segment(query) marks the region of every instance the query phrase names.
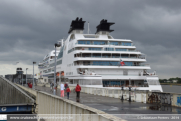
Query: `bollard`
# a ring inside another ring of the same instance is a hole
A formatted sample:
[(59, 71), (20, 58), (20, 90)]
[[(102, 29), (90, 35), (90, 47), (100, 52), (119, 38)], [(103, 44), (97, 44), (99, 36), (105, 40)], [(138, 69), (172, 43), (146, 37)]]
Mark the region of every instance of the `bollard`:
[(121, 89), (122, 87), (121, 91), (122, 89), (122, 95), (121, 100), (123, 101), (124, 100), (123, 96), (123, 92), (124, 88), (122, 85)]
[(131, 87), (129, 87), (129, 102), (131, 102)]

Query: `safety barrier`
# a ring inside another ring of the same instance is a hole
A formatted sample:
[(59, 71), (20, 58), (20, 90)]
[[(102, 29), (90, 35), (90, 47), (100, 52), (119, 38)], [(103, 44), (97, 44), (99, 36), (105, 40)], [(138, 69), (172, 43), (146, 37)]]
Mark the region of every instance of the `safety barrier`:
[(21, 89), (10, 81), (3, 77), (0, 77), (0, 104), (20, 104), (24, 103), (22, 104), (27, 103), (28, 105), (28, 103), (32, 104), (36, 101), (32, 98)]
[[(161, 105), (168, 105), (177, 107), (181, 107), (181, 94), (175, 93), (156, 92), (153, 92), (137, 90), (132, 91), (126, 90), (116, 89), (104, 87), (91, 87), (81, 86), (82, 90), (80, 91), (89, 94), (97, 95), (102, 96), (104, 96), (116, 98), (120, 98), (121, 99), (122, 95), (124, 100), (129, 100), (129, 94), (130, 92), (131, 100), (132, 101), (146, 103), (156, 104)], [(68, 87), (72, 90), (76, 87), (74, 86), (70, 86)], [(49, 85), (45, 85), (48, 87), (49, 87)]]
[[(137, 90), (132, 91), (126, 90), (116, 89), (106, 88), (90, 87), (86, 87), (82, 86), (82, 88), (81, 92), (82, 92), (95, 95), (111, 97), (115, 98), (119, 98), (121, 99), (122, 95), (124, 100), (129, 100), (129, 96), (131, 96), (131, 101), (146, 103), (156, 104), (161, 105), (168, 105), (172, 106), (181, 107), (181, 94), (175, 93), (171, 93), (157, 92), (153, 92)], [(69, 86), (71, 90), (75, 88), (75, 86)]]

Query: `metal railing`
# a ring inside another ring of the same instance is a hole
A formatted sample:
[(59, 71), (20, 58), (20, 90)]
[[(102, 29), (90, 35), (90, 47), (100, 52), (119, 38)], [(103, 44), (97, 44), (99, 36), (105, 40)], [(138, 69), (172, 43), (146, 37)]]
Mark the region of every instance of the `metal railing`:
[(137, 66), (142, 66), (146, 67), (144, 66), (149, 67), (150, 65), (149, 64), (141, 65), (126, 65), (122, 66), (120, 64), (116, 65), (113, 65), (109, 64), (111, 65), (98, 64), (74, 64), (74, 66), (120, 66), (122, 67), (127, 66), (125, 67), (130, 66), (132, 67)]
[(104, 45), (117, 46), (135, 46), (135, 44), (131, 43), (131, 45), (118, 44), (114, 44), (106, 43), (102, 44), (88, 43), (80, 43), (82, 44), (78, 43), (75, 43), (75, 45), (102, 45), (100, 46)]
[[(112, 50), (99, 49), (95, 50), (97, 49), (93, 50), (84, 48), (80, 49), (76, 49), (71, 52), (79, 50), (77, 51), (113, 51), (120, 52), (120, 50), (119, 51), (114, 49)], [(121, 50), (121, 51), (126, 52), (139, 52), (141, 51), (135, 50)]]
[(133, 57), (119, 56), (78, 56), (74, 58), (126, 58), (139, 59), (146, 59), (146, 57)]

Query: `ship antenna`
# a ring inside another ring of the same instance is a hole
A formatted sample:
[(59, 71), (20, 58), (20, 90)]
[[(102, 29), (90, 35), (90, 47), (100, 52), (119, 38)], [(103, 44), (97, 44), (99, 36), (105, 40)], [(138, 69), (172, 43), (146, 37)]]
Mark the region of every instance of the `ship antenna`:
[(88, 35), (89, 33), (89, 21), (88, 23)]
[(88, 32), (87, 30), (88, 34), (91, 34), (91, 31), (89, 27), (89, 21), (88, 24)]

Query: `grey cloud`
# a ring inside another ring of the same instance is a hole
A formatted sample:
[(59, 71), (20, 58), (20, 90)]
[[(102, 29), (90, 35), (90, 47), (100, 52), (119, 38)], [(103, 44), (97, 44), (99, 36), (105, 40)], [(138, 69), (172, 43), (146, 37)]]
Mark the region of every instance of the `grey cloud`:
[[(47, 52), (53, 49), (53, 44), (59, 39), (67, 37), (71, 21), (77, 17), (82, 17), (84, 21), (90, 22), (90, 28), (92, 33), (95, 33), (96, 27), (99, 23), (101, 19), (107, 19), (111, 22), (115, 22), (116, 24), (110, 27), (115, 31), (110, 34), (115, 38), (131, 39), (136, 43), (137, 49), (146, 54), (147, 54), (147, 61), (151, 64), (152, 70), (157, 70), (161, 78), (168, 78), (168, 75), (173, 76), (180, 76), (180, 71), (181, 64), (179, 63), (180, 59), (181, 30), (180, 22), (181, 20), (181, 10), (180, 6), (181, 2), (180, 0), (121, 0), (90, 0), (67, 0), (63, 1), (57, 0), (38, 0), (34, 1), (28, 0), (15, 0), (11, 1), (7, 0), (0, 0), (0, 49), (1, 63), (12, 63), (12, 61), (21, 61), (29, 65), (34, 61), (41, 61)], [(87, 23), (86, 23), (84, 32), (87, 32)]]

